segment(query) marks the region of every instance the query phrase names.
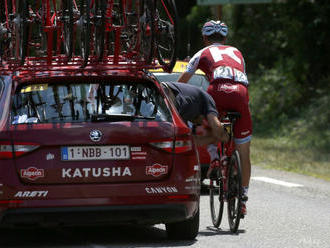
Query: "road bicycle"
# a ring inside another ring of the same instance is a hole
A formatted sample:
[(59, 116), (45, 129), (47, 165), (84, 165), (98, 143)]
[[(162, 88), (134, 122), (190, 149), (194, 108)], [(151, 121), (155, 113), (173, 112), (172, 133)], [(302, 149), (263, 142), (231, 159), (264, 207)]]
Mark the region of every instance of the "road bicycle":
[(70, 5), (71, 1), (63, 0), (59, 1), (51, 0), (4, 0), (4, 10), (1, 10), (0, 12), (4, 13), (1, 23), (6, 29), (7, 44), (2, 49), (10, 51), (7, 55), (7, 59), (14, 58), (19, 65), (24, 65), (25, 59), (28, 56), (43, 60), (46, 58), (48, 64), (51, 64), (53, 55), (61, 53), (61, 48), (63, 45), (67, 59), (71, 59), (72, 49), (72, 29), (71, 29), (73, 22)]
[[(132, 63), (140, 67), (160, 64), (167, 71), (171, 71), (176, 61), (176, 32), (177, 14), (174, 0), (23, 0), (2, 0), (0, 6), (0, 57), (15, 67), (34, 65), (43, 66), (45, 60), (48, 66), (57, 65), (65, 65), (70, 62), (75, 65), (80, 62), (83, 69), (88, 63), (120, 64), (118, 62)], [(25, 63), (27, 57), (29, 62)]]
[(235, 145), (233, 135), (233, 130), (236, 120), (241, 117), (239, 112), (227, 112), (222, 114), (221, 122), (224, 123), (224, 127), (229, 135), (230, 139), (227, 143), (219, 143), (218, 147), (218, 151), (220, 158), (220, 167), (215, 167), (212, 172), (212, 175), (210, 179), (209, 193), (211, 216), (214, 227), (219, 227), (221, 223), (224, 207), (224, 203), (227, 202), (227, 207), (228, 219), (230, 230), (234, 233), (236, 233), (239, 227), (240, 219), (244, 217), (241, 212), (242, 202), (242, 198), (241, 165), (239, 153), (235, 148)]
[(146, 64), (150, 64), (153, 58), (155, 51), (159, 62), (163, 66), (166, 71), (171, 71), (176, 63), (177, 17), (177, 11), (173, 0), (83, 0), (84, 4), (81, 7), (81, 16), (85, 16), (82, 26), (83, 39), (82, 42), (83, 50), (87, 52), (82, 54), (84, 61), (88, 60), (85, 56), (90, 52), (85, 44), (90, 41), (90, 34), (93, 33), (94, 49), (98, 61), (102, 60), (104, 53), (113, 54), (114, 63), (117, 64), (120, 55), (128, 59), (139, 59)]
[[(89, 45), (92, 40), (92, 48), (97, 61), (102, 61), (105, 55), (113, 55), (113, 63), (117, 64), (120, 56), (130, 60), (140, 61), (146, 64), (150, 64), (155, 54), (160, 64), (163, 65), (166, 71), (171, 71), (175, 65), (176, 59), (177, 25), (177, 14), (175, 2), (172, 0), (80, 0), (80, 18), (79, 23), (81, 31), (81, 54), (84, 62), (83, 67), (87, 64), (88, 59), (91, 50)], [(76, 6), (75, 0), (73, 0), (74, 6)]]
[(95, 0), (95, 2), (91, 1), (91, 8), (93, 9), (91, 17), (94, 37), (93, 37), (95, 54), (98, 60), (101, 61), (104, 54), (109, 55), (113, 55), (113, 60), (114, 64), (118, 63), (120, 56), (132, 61), (132, 60), (144, 62), (146, 64), (150, 64), (153, 57), (153, 49), (152, 45), (153, 41), (152, 16), (153, 6), (151, 1), (145, 0)]

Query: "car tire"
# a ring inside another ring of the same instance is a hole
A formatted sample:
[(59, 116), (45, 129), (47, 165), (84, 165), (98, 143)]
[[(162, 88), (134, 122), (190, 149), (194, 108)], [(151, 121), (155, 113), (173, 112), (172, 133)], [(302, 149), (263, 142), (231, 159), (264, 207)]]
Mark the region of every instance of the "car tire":
[(167, 238), (173, 240), (193, 240), (197, 236), (199, 229), (199, 219), (200, 215), (198, 210), (194, 216), (190, 219), (178, 222), (166, 224)]

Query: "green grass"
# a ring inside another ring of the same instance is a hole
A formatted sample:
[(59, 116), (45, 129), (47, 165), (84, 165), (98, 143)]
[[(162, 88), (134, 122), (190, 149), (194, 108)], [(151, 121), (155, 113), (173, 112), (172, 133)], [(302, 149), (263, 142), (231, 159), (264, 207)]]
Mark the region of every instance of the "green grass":
[(330, 154), (316, 150), (312, 147), (307, 148), (303, 146), (301, 146), (295, 141), (286, 137), (279, 137), (271, 138), (259, 137), (255, 135), (252, 140), (251, 147), (251, 159), (252, 165), (289, 171), (311, 176), (330, 181)]

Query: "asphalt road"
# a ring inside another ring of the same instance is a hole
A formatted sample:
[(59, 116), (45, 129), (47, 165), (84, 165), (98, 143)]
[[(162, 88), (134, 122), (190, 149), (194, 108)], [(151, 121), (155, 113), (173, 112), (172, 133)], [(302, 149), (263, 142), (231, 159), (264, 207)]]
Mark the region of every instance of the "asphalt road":
[(241, 223), (238, 234), (231, 234), (229, 230), (226, 215), (223, 220), (220, 229), (216, 229), (211, 226), (208, 197), (205, 191), (201, 197), (201, 214), (199, 236), (193, 241), (167, 241), (164, 225), (159, 225), (151, 227), (128, 225), (114, 226), (88, 227), (64, 228), (5, 230), (0, 230), (0, 248), (29, 247), (38, 248), (42, 247), (73, 248), (144, 247), (197, 247), (224, 247), (229, 248), (233, 247), (252, 248), (302, 248), (306, 247), (317, 248), (330, 248), (330, 182), (323, 181), (309, 177), (284, 172), (267, 170), (257, 167), (253, 167), (248, 206), (248, 215)]

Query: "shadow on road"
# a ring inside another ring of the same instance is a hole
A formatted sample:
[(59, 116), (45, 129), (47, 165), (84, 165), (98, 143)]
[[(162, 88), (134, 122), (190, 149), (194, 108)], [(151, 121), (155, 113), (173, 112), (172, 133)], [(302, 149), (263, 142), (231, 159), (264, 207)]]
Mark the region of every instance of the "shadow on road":
[(233, 233), (229, 230), (224, 230), (220, 228), (217, 228), (213, 226), (207, 226), (207, 231), (201, 231), (200, 230), (199, 235), (203, 236), (207, 236), (222, 235), (238, 235), (242, 233), (245, 233), (245, 230), (240, 229), (236, 232), (238, 233)]
[(32, 228), (26, 229), (22, 228), (16, 229), (0, 229), (0, 248), (12, 248), (29, 247), (37, 248), (46, 247), (55, 248), (68, 247), (72, 248), (85, 247), (152, 247), (164, 247), (189, 246), (197, 241), (171, 241), (167, 239), (166, 232), (162, 229), (155, 226), (127, 225), (109, 225), (105, 226), (81, 227)]

